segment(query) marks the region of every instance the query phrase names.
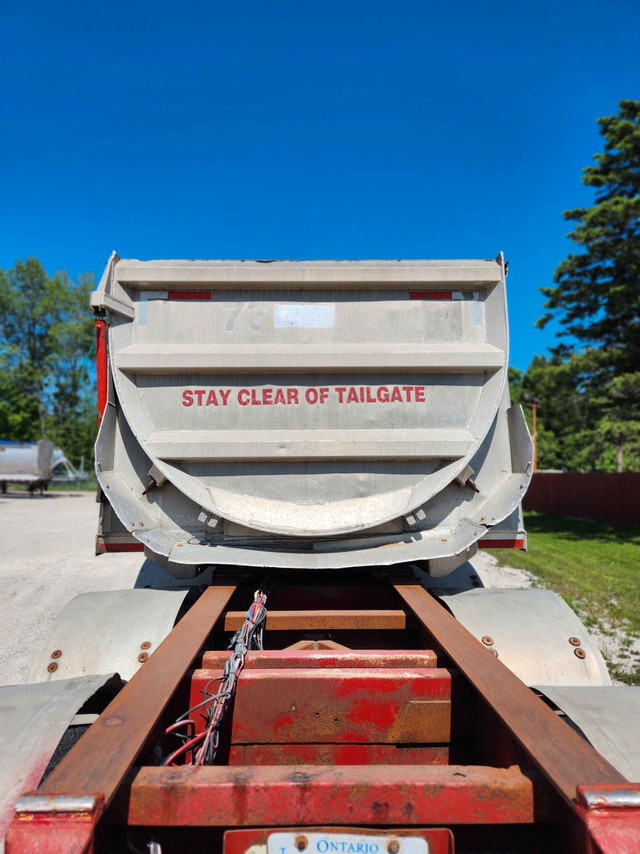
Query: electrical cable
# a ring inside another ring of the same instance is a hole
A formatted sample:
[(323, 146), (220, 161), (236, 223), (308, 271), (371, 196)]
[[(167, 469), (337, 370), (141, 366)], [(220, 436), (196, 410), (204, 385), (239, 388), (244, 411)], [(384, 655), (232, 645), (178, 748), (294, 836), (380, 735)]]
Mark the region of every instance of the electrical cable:
[[(263, 636), (266, 619), (266, 604), (267, 596), (265, 584), (254, 593), (254, 600), (247, 612), (244, 622), (232, 637), (228, 647), (232, 652), (225, 664), (223, 676), (210, 680), (203, 690), (203, 700), (183, 713), (165, 732), (179, 738), (183, 744), (163, 761), (165, 766), (173, 765), (179, 757), (184, 756), (188, 763), (194, 765), (210, 765), (214, 763), (219, 744), (221, 723), (236, 689), (238, 677), (243, 669), (248, 651), (263, 649)], [(204, 706), (206, 721), (203, 731), (194, 735), (196, 727), (192, 714)], [(215, 681), (221, 684), (216, 694), (209, 691), (210, 687)], [(177, 730), (187, 726), (187, 733), (182, 733)]]

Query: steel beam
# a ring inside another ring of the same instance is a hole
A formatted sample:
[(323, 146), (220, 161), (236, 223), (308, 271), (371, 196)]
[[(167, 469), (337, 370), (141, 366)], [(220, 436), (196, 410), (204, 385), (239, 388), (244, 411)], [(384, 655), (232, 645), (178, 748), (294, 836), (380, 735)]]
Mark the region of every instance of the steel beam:
[(624, 778), (579, 735), (562, 720), (455, 619), (443, 606), (418, 584), (396, 581), (393, 586), (436, 642), (454, 662), (483, 699), (497, 714), (546, 777), (571, 806), (576, 809), (577, 787), (581, 785), (617, 784), (625, 782)]
[[(103, 809), (107, 807), (157, 725), (161, 715), (236, 588), (230, 584), (209, 587), (134, 677), (121, 691), (97, 720), (41, 785), (36, 794), (22, 798), (6, 840), (6, 854), (24, 854), (36, 850), (42, 854), (61, 851), (56, 834), (58, 826), (73, 837), (73, 846), (70, 840), (64, 851), (91, 851), (93, 831)], [(56, 804), (56, 796), (71, 796), (72, 800), (86, 796), (93, 797), (96, 804), (82, 821), (70, 822), (73, 811), (43, 811), (43, 795), (48, 796), (52, 804)]]
[(38, 790), (39, 794), (103, 794), (106, 806), (154, 729), (161, 715), (225, 607), (236, 588), (230, 585), (210, 586), (171, 632), (132, 680), (127, 684), (73, 749), (47, 778)]

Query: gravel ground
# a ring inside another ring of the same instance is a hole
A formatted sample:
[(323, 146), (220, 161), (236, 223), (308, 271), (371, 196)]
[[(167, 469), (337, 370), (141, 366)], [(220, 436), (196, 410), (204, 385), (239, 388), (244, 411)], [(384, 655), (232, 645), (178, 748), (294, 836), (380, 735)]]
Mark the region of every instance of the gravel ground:
[(130, 588), (140, 584), (139, 575), (145, 557), (139, 553), (94, 555), (98, 510), (94, 493), (51, 492), (31, 498), (28, 493), (15, 489), (0, 497), (0, 685), (16, 684), (22, 681), (21, 674), (30, 669), (31, 658), (45, 638), (56, 616), (68, 601), (79, 593)]

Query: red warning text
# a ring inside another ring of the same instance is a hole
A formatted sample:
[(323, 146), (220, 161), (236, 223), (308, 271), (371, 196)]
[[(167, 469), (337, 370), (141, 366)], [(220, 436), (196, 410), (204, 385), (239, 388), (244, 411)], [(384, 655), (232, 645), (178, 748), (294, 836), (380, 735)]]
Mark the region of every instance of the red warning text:
[(285, 387), (229, 388), (185, 389), (182, 393), (182, 406), (187, 407), (195, 406), (200, 407), (237, 405), (246, 406), (297, 405), (319, 405), (330, 403), (340, 405), (359, 404), (426, 403), (426, 387), (421, 385), (382, 386), (335, 386)]

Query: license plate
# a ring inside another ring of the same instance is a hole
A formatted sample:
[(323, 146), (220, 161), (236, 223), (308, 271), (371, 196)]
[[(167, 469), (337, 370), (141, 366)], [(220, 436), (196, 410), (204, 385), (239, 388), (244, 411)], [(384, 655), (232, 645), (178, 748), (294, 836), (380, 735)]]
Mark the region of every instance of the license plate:
[(352, 833), (292, 832), (272, 833), (268, 838), (267, 854), (429, 854), (429, 845), (423, 837), (394, 836), (393, 834), (375, 835)]

